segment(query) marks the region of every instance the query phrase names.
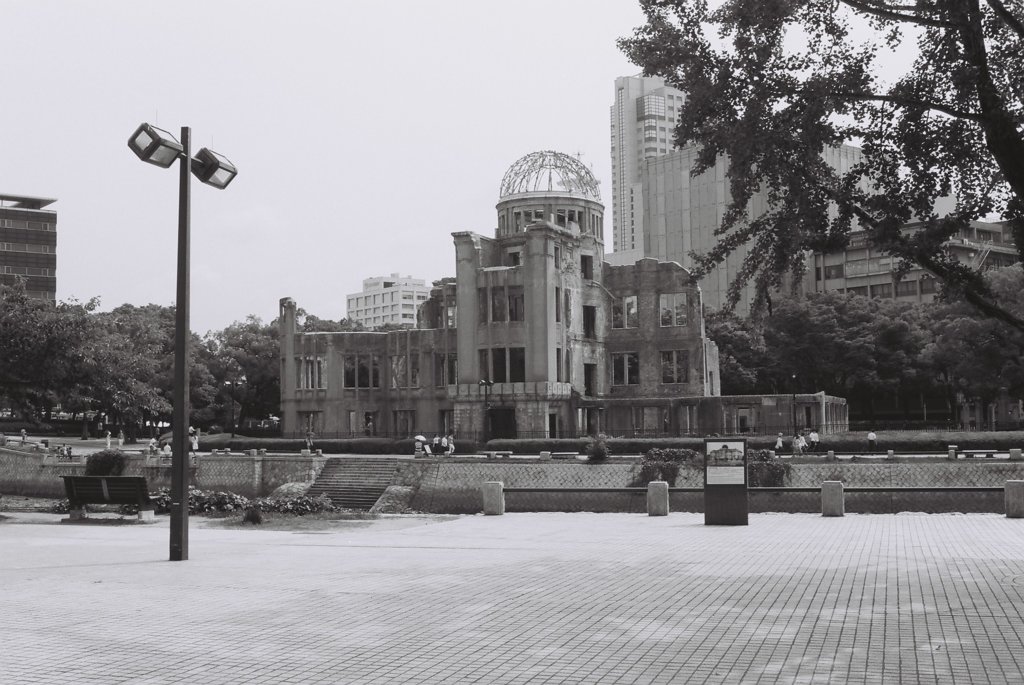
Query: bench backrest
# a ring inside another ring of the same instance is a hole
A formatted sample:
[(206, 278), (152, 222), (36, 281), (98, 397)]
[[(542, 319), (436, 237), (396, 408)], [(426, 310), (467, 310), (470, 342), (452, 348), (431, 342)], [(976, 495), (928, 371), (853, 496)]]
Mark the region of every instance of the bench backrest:
[(142, 508), (149, 508), (151, 504), (146, 479), (140, 476), (62, 476), (66, 493), (71, 504), (137, 504)]

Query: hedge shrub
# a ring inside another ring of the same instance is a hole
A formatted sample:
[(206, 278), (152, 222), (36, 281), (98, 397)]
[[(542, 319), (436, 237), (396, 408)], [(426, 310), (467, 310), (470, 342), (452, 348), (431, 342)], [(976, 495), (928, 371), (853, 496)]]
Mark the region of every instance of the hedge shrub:
[(92, 454), (87, 457), (84, 475), (89, 476), (118, 476), (122, 475), (127, 464), (126, 456), (119, 450), (110, 449), (97, 452)]
[(652, 448), (641, 459), (639, 472), (630, 484), (630, 487), (643, 487), (654, 481), (667, 481), (671, 487), (675, 485), (681, 469), (686, 467), (701, 468), (703, 464), (703, 454), (695, 450), (682, 448)]
[(772, 456), (771, 451), (764, 449), (747, 451), (748, 487), (784, 487), (790, 472), (790, 464), (783, 461), (778, 455)]

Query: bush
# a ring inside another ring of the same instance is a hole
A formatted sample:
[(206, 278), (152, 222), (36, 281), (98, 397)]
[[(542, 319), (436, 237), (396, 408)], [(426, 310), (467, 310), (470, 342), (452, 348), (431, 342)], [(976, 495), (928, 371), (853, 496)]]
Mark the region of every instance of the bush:
[(122, 475), (125, 469), (127, 462), (125, 455), (118, 450), (112, 449), (97, 452), (87, 457), (84, 476), (118, 476)]
[(631, 483), (629, 487), (640, 487), (648, 485), (652, 481), (666, 481), (671, 486), (675, 486), (681, 468), (689, 466), (694, 467), (702, 467), (703, 455), (696, 450), (676, 448), (652, 448), (641, 459), (639, 472)]
[(246, 509), (241, 520), (245, 523), (250, 523), (254, 525), (259, 525), (263, 523), (263, 513), (259, 508), (251, 507)]
[(748, 475), (748, 487), (783, 487), (790, 471), (790, 465), (784, 462), (777, 456), (773, 457), (768, 449), (748, 450), (747, 455)]
[(339, 510), (327, 496), (321, 495), (315, 498), (307, 496), (276, 498), (260, 498), (252, 502), (252, 507), (264, 512), (272, 512), (290, 514), (302, 516), (303, 515), (337, 511)]
[(601, 463), (608, 459), (609, 453), (608, 439), (605, 434), (601, 433), (587, 443), (586, 449), (586, 453), (588, 457), (588, 462), (595, 463)]

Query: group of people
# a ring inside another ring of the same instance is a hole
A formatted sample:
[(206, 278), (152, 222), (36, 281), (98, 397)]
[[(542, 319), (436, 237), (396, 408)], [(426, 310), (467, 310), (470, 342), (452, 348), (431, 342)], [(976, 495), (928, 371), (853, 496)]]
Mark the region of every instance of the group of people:
[[(793, 455), (801, 455), (807, 452), (818, 452), (820, 441), (820, 437), (817, 431), (813, 429), (809, 431), (800, 431), (795, 434), (791, 440), (790, 447)], [(784, 450), (784, 434), (779, 432), (775, 445), (776, 454)]]
[(442, 435), (438, 433), (434, 437), (429, 443), (425, 439), (421, 440), (419, 435), (415, 442), (414, 451), (416, 455), (422, 453), (429, 456), (451, 456), (455, 450), (455, 443), (453, 434)]

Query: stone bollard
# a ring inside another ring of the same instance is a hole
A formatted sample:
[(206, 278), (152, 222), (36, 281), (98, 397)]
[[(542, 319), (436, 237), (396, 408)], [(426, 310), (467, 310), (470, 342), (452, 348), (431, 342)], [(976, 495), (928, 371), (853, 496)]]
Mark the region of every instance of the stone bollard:
[(255, 449), (249, 449), (247, 452), (248, 456), (257, 456), (257, 450)]
[(667, 482), (663, 481), (652, 481), (648, 484), (647, 497), (647, 511), (650, 516), (667, 516), (669, 512), (669, 487)]
[(947, 450), (947, 456), (948, 460), (957, 460), (957, 445), (948, 445)]
[(1007, 518), (1024, 518), (1024, 480), (1008, 480), (1005, 484), (1004, 495), (1005, 513)]
[(831, 462), (836, 460), (836, 458), (834, 450), (828, 450), (826, 459)]
[(539, 459), (542, 461), (547, 461), (551, 459), (551, 452), (549, 451), (541, 451), (539, 454)]
[(503, 515), (505, 510), (505, 502), (503, 490), (503, 482), (499, 481), (490, 481), (484, 483), (482, 487), (483, 509), (485, 515)]
[(776, 458), (776, 454), (775, 450), (769, 450), (769, 455), (770, 459), (774, 459)]
[(1022, 450), (1019, 448), (1014, 448), (1009, 450), (1009, 459), (1012, 461), (1021, 461), (1024, 457), (1022, 457)]
[(301, 456), (310, 456), (311, 454), (310, 450), (308, 449), (303, 449), (299, 452)]
[(891, 450), (887, 450), (887, 460), (893, 460), (894, 458), (894, 450), (890, 449)]
[(835, 517), (839, 517), (844, 516), (844, 489), (842, 481), (826, 481), (822, 483), (821, 496), (822, 516)]

